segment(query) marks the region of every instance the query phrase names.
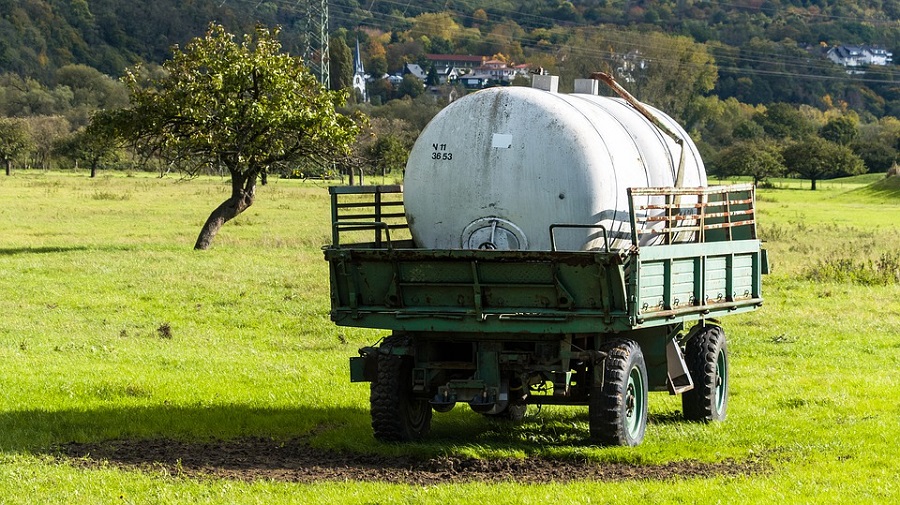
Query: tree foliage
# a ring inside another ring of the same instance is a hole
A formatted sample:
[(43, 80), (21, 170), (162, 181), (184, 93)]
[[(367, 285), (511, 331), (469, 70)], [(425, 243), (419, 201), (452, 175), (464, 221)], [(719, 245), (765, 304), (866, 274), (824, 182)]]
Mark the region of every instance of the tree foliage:
[(424, 83), (410, 73), (403, 76), (402, 80), (397, 89), (397, 94), (399, 98), (406, 97), (415, 98), (424, 93)]
[(27, 126), (22, 120), (6, 118), (0, 118), (0, 161), (5, 165), (5, 172), (7, 176), (11, 175), (11, 169), (13, 160), (27, 152), (30, 149), (32, 142)]
[(900, 161), (900, 120), (894, 117), (885, 117), (877, 121), (860, 125), (859, 137), (850, 145), (854, 152), (863, 159), (869, 172), (885, 172)]
[(94, 122), (89, 127), (81, 129), (59, 140), (54, 146), (54, 150), (58, 155), (66, 157), (76, 162), (83, 162), (90, 170), (90, 178), (96, 177), (98, 171), (104, 164), (118, 161), (120, 157), (118, 146), (114, 133), (101, 122)]
[(809, 121), (803, 115), (798, 109), (790, 104), (782, 102), (777, 102), (767, 106), (765, 110), (755, 114), (753, 118), (757, 123), (761, 125), (766, 133), (771, 136), (779, 139), (802, 138), (814, 132), (815, 126)]
[(785, 165), (789, 171), (811, 181), (811, 189), (816, 190), (816, 181), (842, 176), (857, 175), (865, 172), (865, 166), (861, 159), (852, 152), (848, 147), (837, 144), (816, 136), (810, 136), (804, 139), (793, 142), (784, 149), (783, 154)]
[(330, 54), (329, 59), (331, 87), (332, 90), (342, 90), (352, 87), (353, 83), (354, 67), (351, 50), (343, 38), (337, 37), (332, 37), (330, 41), (329, 48)]
[(63, 116), (55, 115), (53, 116), (36, 116), (25, 118), (24, 120), (29, 130), (32, 139), (31, 162), (32, 166), (46, 170), (51, 168), (51, 162), (55, 154), (54, 148), (59, 140), (70, 134), (72, 124)]
[(195, 248), (208, 248), (222, 224), (240, 214), (254, 202), (258, 178), (265, 178), (269, 170), (279, 165), (305, 159), (328, 163), (346, 156), (358, 130), (354, 120), (335, 111), (346, 101), (346, 93), (325, 90), (298, 58), (282, 53), (277, 31), (258, 27), (254, 34), (247, 34), (239, 44), (221, 25), (211, 25), (205, 35), (176, 50), (172, 58), (163, 65), (167, 75), (141, 87), (138, 73), (128, 73), (126, 80), (130, 93), (132, 107), (100, 115), (97, 121), (111, 125), (120, 136), (129, 140), (141, 154), (157, 156), (192, 175), (211, 170), (226, 169), (231, 175), (232, 192), (230, 198), (213, 211), (200, 233)]
[[(875, 44), (896, 52), (900, 46), (900, 3), (869, 0), (851, 2), (774, 0), (731, 3), (664, 0), (631, 2), (609, 1), (482, 0), (420, 0), (398, 9), (396, 3), (337, 0), (329, 4), (342, 14), (332, 18), (332, 82), (337, 89), (348, 85), (353, 60), (344, 51), (350, 32), (359, 37), (367, 69), (375, 77), (398, 72), (404, 63), (416, 63), (427, 69), (426, 53), (489, 55), (502, 53), (509, 62), (530, 64), (561, 76), (560, 91), (569, 91), (573, 80), (599, 70), (610, 72), (639, 99), (659, 108), (683, 123), (707, 158), (741, 141), (795, 140), (815, 134), (849, 146), (871, 170), (884, 170), (896, 161), (899, 145), (883, 117), (900, 115), (900, 73), (895, 65), (865, 67), (865, 75), (849, 74), (825, 58), (825, 50), (838, 44)], [(137, 61), (143, 61), (145, 71), (169, 57), (169, 48), (202, 33), (212, 18), (236, 34), (254, 33), (254, 23), (285, 27), (279, 36), (285, 48), (297, 54), (308, 43), (305, 4), (264, 0), (259, 2), (181, 1), (128, 2), (121, 0), (0, 0), (0, 116), (65, 119), (69, 125), (65, 131), (51, 128), (35, 135), (29, 163), (50, 167), (49, 146), (73, 129), (83, 128), (96, 110), (121, 107), (129, 96), (123, 84), (112, 78)], [(369, 84), (370, 101), (385, 108), (381, 115), (406, 114), (405, 105), (387, 106), (398, 98), (420, 94), (415, 82), (398, 85), (379, 79)], [(836, 118), (846, 115), (859, 119), (856, 139)], [(414, 120), (404, 134), (415, 135)]]
[(859, 125), (857, 119), (848, 115), (842, 115), (831, 119), (820, 129), (820, 136), (825, 139), (841, 145), (847, 146), (854, 142), (859, 136)]
[(643, 36), (647, 44), (646, 50), (636, 55), (638, 59), (632, 72), (635, 79), (636, 96), (643, 101), (652, 104), (676, 118), (683, 117), (694, 100), (705, 95), (714, 88), (717, 77), (717, 70), (712, 57), (703, 46), (686, 37), (680, 36), (675, 37), (659, 33), (650, 33)]
[(724, 176), (749, 176), (753, 178), (753, 182), (757, 185), (768, 178), (782, 176), (785, 172), (785, 168), (782, 155), (778, 146), (774, 142), (758, 141), (737, 142), (720, 153), (714, 165), (716, 174)]

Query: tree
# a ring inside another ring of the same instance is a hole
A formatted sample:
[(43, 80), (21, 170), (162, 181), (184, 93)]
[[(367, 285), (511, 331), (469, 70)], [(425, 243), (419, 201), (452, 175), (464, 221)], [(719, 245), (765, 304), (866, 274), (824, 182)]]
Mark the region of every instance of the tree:
[[(601, 29), (580, 29), (567, 36), (565, 45), (556, 54), (561, 81), (585, 77), (596, 71), (608, 71), (640, 101), (652, 105), (679, 120), (689, 116), (692, 102), (709, 92), (715, 85), (717, 73), (715, 62), (704, 46), (685, 37), (653, 32), (640, 32), (605, 27)], [(638, 39), (642, 41), (639, 51), (626, 41)], [(555, 66), (536, 62), (533, 58), (529, 58), (529, 63), (551, 69)]]
[(12, 162), (16, 158), (27, 152), (31, 147), (32, 143), (27, 126), (23, 121), (9, 118), (0, 118), (0, 160), (5, 164), (5, 172), (7, 176), (11, 175)]
[(859, 137), (859, 127), (858, 120), (848, 115), (843, 115), (830, 119), (820, 130), (820, 136), (825, 139), (838, 144), (846, 146), (849, 145)]
[(645, 45), (636, 56), (634, 75), (636, 79), (635, 95), (642, 101), (651, 104), (676, 118), (684, 117), (693, 101), (711, 91), (714, 87), (717, 77), (717, 69), (714, 59), (707, 51), (705, 45), (696, 43), (688, 37), (667, 35), (660, 33), (649, 33), (639, 35)]
[(354, 67), (353, 57), (350, 49), (343, 38), (335, 37), (331, 37), (329, 47), (329, 58), (331, 85), (331, 90), (341, 90), (352, 87), (353, 83)]
[(432, 64), (429, 68), (426, 79), (425, 84), (429, 86), (434, 86), (440, 84), (440, 79), (437, 72), (436, 67)]
[(380, 79), (387, 73), (388, 69), (387, 62), (383, 54), (378, 56), (373, 56), (370, 61), (368, 68), (370, 74), (376, 79)]
[(58, 142), (55, 149), (55, 153), (69, 158), (77, 162), (82, 161), (90, 168), (90, 178), (96, 178), (97, 170), (105, 163), (118, 161), (119, 157), (118, 147), (113, 132), (105, 128), (103, 122), (93, 122), (86, 128), (82, 129), (63, 139)]
[(132, 107), (103, 114), (97, 121), (107, 121), (121, 137), (131, 141), (140, 154), (160, 156), (168, 163), (194, 176), (207, 170), (227, 169), (231, 177), (231, 196), (213, 210), (201, 230), (195, 245), (195, 249), (207, 249), (223, 224), (239, 215), (254, 203), (257, 181), (279, 165), (300, 160), (311, 160), (326, 164), (345, 157), (359, 129), (354, 120), (337, 112), (335, 108), (345, 104), (347, 93), (324, 90), (300, 59), (281, 52), (277, 31), (259, 27), (239, 44), (222, 26), (211, 24), (205, 36), (190, 41), (183, 50), (176, 47), (172, 59), (165, 63), (166, 76), (153, 80), (143, 88), (135, 71), (126, 75)]
[(832, 178), (844, 175), (857, 175), (865, 172), (865, 166), (862, 160), (851, 151), (848, 147), (833, 143), (820, 137), (811, 136), (787, 146), (783, 152), (785, 164), (789, 172), (795, 173), (803, 178), (811, 180), (811, 189), (816, 190), (816, 180)]
[(73, 105), (87, 106), (93, 109), (102, 108), (117, 108), (127, 105), (127, 91), (122, 83), (106, 75), (91, 67), (84, 65), (66, 65), (56, 71), (56, 84), (62, 86), (66, 86), (73, 91)]
[(31, 166), (47, 169), (51, 168), (51, 160), (54, 153), (54, 146), (59, 140), (69, 134), (72, 128), (70, 122), (65, 118), (61, 116), (36, 116), (23, 119), (28, 127), (33, 143), (31, 154)]
[(900, 148), (900, 120), (893, 117), (884, 117), (875, 122), (860, 125), (859, 136), (850, 146), (853, 151), (863, 159), (869, 172), (885, 172), (900, 161), (900, 154), (897, 149)]
[(736, 175), (752, 177), (756, 185), (770, 177), (782, 175), (785, 171), (782, 155), (775, 143), (760, 141), (750, 141), (737, 143), (727, 148), (720, 153), (715, 164), (716, 171), (719, 175), (728, 176)]
[(412, 126), (407, 120), (373, 117), (369, 124), (369, 129), (359, 143), (360, 154), (365, 160), (367, 166), (371, 168), (373, 174), (379, 173), (384, 176), (391, 172), (402, 173), (408, 158), (414, 139), (420, 130), (414, 130)]
[(408, 96), (412, 98), (416, 98), (424, 92), (424, 84), (412, 74), (407, 74), (403, 76), (402, 80), (397, 89), (397, 94), (400, 98)]
[(370, 102), (374, 105), (381, 105), (387, 103), (392, 97), (394, 93), (394, 88), (389, 79), (377, 79), (368, 84), (368, 93)]
[(408, 33), (409, 39), (418, 39), (424, 36), (431, 38), (438, 37), (443, 39), (452, 40), (460, 30), (460, 27), (449, 12), (441, 12), (439, 13), (424, 13), (411, 20), (412, 25)]
[(753, 119), (762, 126), (766, 133), (773, 137), (781, 139), (788, 138), (801, 138), (813, 132), (815, 128), (801, 113), (798, 108), (786, 103), (780, 102), (768, 105), (764, 112), (760, 112), (754, 115)]
[(409, 155), (410, 147), (404, 144), (403, 140), (399, 137), (394, 135), (386, 135), (375, 140), (367, 151), (368, 156), (373, 162), (374, 169), (380, 170), (382, 177), (391, 172), (399, 172), (403, 170)]

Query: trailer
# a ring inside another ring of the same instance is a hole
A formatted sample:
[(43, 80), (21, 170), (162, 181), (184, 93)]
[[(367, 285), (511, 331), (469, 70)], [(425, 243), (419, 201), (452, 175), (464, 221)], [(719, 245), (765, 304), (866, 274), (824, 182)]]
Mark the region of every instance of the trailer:
[[(428, 434), (434, 412), (446, 412), (462, 403), (481, 415), (514, 420), (522, 419), (529, 405), (567, 405), (588, 407), (590, 440), (601, 445), (638, 445), (645, 435), (650, 390), (681, 395), (685, 420), (702, 422), (721, 421), (726, 417), (729, 387), (729, 362), (726, 335), (718, 320), (724, 316), (755, 310), (762, 305), (761, 276), (767, 272), (767, 260), (757, 236), (754, 186), (747, 184), (709, 187), (628, 188), (629, 246), (614, 248), (606, 227), (591, 223), (554, 223), (546, 231), (550, 250), (451, 249), (422, 248), (408, 237), (401, 186), (331, 187), (332, 243), (322, 249), (330, 270), (331, 318), (339, 326), (390, 330), (390, 335), (362, 349), (350, 361), (350, 381), (371, 383), (370, 408), (375, 438), (384, 441), (417, 441)], [(556, 239), (568, 230), (589, 228), (601, 244), (593, 250), (559, 250)]]

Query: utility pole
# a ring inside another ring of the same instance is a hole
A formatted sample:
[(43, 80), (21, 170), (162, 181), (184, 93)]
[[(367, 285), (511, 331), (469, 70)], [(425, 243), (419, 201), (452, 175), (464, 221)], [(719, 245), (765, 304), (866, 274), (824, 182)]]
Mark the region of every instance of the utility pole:
[(305, 32), (306, 42), (303, 57), (304, 62), (319, 79), (320, 83), (330, 90), (329, 31), (328, 0), (305, 0), (306, 8), (306, 23)]

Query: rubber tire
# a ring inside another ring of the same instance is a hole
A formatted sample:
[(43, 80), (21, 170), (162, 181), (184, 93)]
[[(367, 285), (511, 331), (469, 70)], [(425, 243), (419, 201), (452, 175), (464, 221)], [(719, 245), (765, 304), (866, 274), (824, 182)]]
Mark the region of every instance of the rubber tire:
[(370, 410), (374, 435), (376, 439), (385, 442), (408, 442), (420, 440), (429, 434), (432, 416), (432, 408), (427, 400), (413, 398), (411, 387), (411, 378), (412, 362), (408, 357), (379, 353), (377, 359), (377, 379), (371, 383), (370, 396)]
[(683, 415), (688, 421), (709, 422), (724, 420), (727, 412), (728, 394), (728, 357), (726, 337), (723, 329), (717, 326), (710, 325), (703, 328), (687, 342), (685, 349), (685, 360), (694, 385), (693, 389), (682, 394)]
[(646, 364), (639, 345), (633, 340), (621, 339), (606, 343), (600, 350), (607, 353), (604, 363), (603, 383), (592, 387), (589, 403), (589, 416), (590, 436), (593, 441), (608, 446), (635, 446), (641, 443), (645, 434), (647, 421), (648, 385)]

